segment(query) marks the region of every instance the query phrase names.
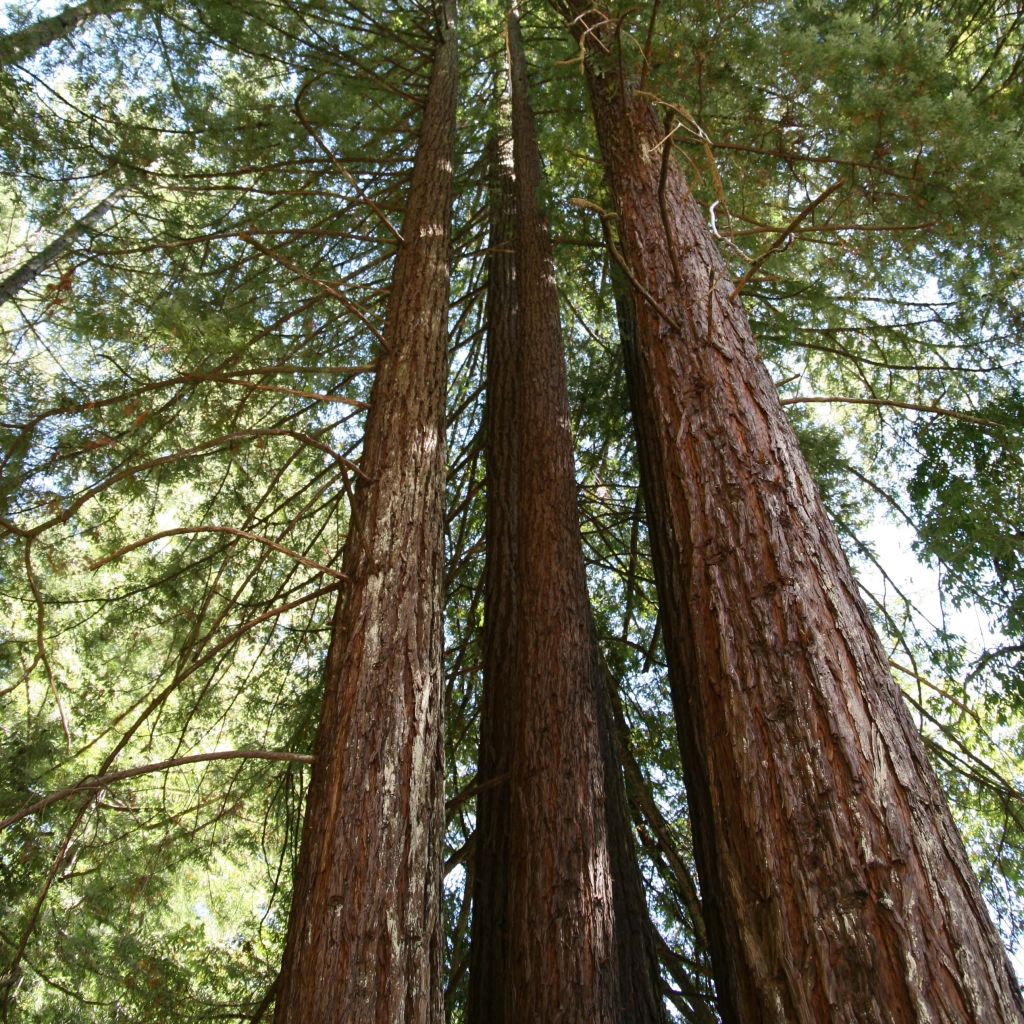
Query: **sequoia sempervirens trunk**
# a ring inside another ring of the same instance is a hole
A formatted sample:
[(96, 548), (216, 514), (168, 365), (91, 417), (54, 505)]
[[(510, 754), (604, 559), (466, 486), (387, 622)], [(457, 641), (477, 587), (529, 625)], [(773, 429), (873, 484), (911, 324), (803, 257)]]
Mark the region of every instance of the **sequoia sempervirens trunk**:
[(674, 705), (678, 724), (707, 923), (723, 1018), (730, 1024), (852, 1022), (1020, 1022), (1021, 997), (934, 774), (887, 666), (887, 660), (752, 336), (748, 321), (702, 215), (673, 159), (663, 160), (664, 131), (613, 55), (614, 38), (584, 4), (573, 4), (574, 31), (588, 48), (587, 79), (601, 150), (616, 205), (616, 252), (633, 284), (637, 331), (631, 390)]
[(325, 689), (275, 1017), (276, 1024), (440, 1024), (442, 1018), (441, 842), (444, 825), (441, 662), (443, 455), (452, 168), (457, 69), (454, 3), (448, 0), (437, 11), (437, 43), (393, 277), (360, 466), (364, 478), (354, 497), (343, 560), (345, 576), (335, 614), (325, 674)]
[(515, 202), (511, 139), (502, 131), (489, 143), (489, 229), (485, 314), (486, 336), (486, 403), (484, 417), (486, 487), (483, 652), (477, 779), (482, 788), (477, 797), (472, 876), (472, 917), (466, 1018), (469, 1024), (505, 1024), (505, 990), (501, 982), (508, 962), (509, 780), (511, 768), (511, 732), (517, 689), (516, 647), (518, 630), (517, 540), (518, 462), (516, 421), (518, 413), (518, 318), (514, 258)]
[(517, 631), (517, 714), (512, 726), (509, 822), (508, 939), (510, 953), (504, 978), (506, 1024), (549, 1021), (617, 1022), (617, 977), (609, 970), (614, 928), (610, 859), (603, 813), (603, 777), (597, 717), (592, 685), (585, 573), (579, 539), (575, 478), (565, 367), (550, 242), (540, 203), (541, 172), (525, 79), (515, 54), (514, 19), (509, 18), (516, 208), (515, 269), (518, 298), (518, 414), (516, 446), (520, 486), (517, 506), (518, 622), (525, 627)]
[(550, 240), (540, 204), (541, 169), (518, 22), (513, 12), (508, 21), (513, 159), (506, 144), (498, 143), (490, 245), (488, 306), (488, 497), (484, 690), (481, 715), (480, 796), (475, 856), (474, 909), (468, 1018), (472, 1024), (533, 1024), (537, 1021), (654, 1023), (662, 1020), (657, 968), (618, 766), (614, 761), (596, 642), (592, 632), (579, 528), (564, 359)]

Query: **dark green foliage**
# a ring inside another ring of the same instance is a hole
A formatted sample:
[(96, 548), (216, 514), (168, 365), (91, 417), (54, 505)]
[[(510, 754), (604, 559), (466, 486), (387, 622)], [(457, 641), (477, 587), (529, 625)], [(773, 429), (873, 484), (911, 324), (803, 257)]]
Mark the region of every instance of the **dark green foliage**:
[(1021, 586), (1024, 563), (1024, 463), (1022, 459), (1022, 408), (1017, 395), (996, 395), (978, 410), (985, 418), (1006, 426), (985, 428), (971, 424), (932, 423), (918, 430), (919, 460), (910, 483), (909, 494), (921, 519), (918, 548), (923, 555), (937, 560), (945, 569), (945, 584), (958, 604), (976, 606), (987, 612), (1000, 631), (1000, 643), (984, 651), (970, 668), (971, 677), (980, 675), (995, 685), (996, 701), (1010, 700), (1018, 708), (1024, 698), (1024, 678), (1021, 674), (1020, 655), (1024, 647), (1024, 591)]

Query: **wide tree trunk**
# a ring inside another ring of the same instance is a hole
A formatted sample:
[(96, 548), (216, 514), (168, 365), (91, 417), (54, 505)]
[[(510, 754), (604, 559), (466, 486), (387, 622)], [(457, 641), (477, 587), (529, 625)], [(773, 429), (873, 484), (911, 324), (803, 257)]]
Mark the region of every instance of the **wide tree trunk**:
[(614, 33), (582, 4), (571, 4), (572, 28), (588, 49), (587, 80), (604, 161), (617, 209), (615, 251), (633, 282), (637, 326), (631, 392), (668, 660), (710, 942), (723, 1018), (730, 1024), (852, 1022), (1020, 1022), (1020, 994), (939, 786), (888, 669), (886, 659), (708, 228), (673, 159), (662, 164), (663, 133), (646, 99), (635, 94), (614, 52)]
[(29, 258), (0, 282), (0, 306), (13, 299), (75, 246), (78, 241), (95, 227), (116, 205), (126, 192), (126, 189), (117, 189), (98, 203), (37, 253)]
[(55, 42), (68, 36), (84, 23), (100, 15), (107, 15), (126, 10), (136, 5), (124, 0), (88, 0), (82, 3), (66, 7), (54, 15), (40, 19), (22, 28), (0, 36), (0, 66), (17, 63), (32, 58), (36, 53)]
[(441, 671), (444, 447), (444, 415), (452, 169), (457, 65), (454, 3), (449, 0), (437, 11), (437, 44), (383, 333), (385, 340), (371, 397), (361, 467), (365, 480), (355, 494), (343, 561), (346, 576), (335, 615), (325, 675), (325, 690), (275, 1018), (276, 1024), (440, 1024), (442, 1016), (441, 846), (444, 822)]
[(661, 1022), (657, 960), (634, 850), (620, 771), (614, 758), (610, 708), (591, 624), (579, 528), (563, 349), (549, 235), (541, 207), (541, 168), (518, 21), (513, 11), (508, 23), (513, 161), (506, 145), (498, 145), (490, 243), (488, 312), (488, 497), (484, 693), (482, 709), (480, 779), (485, 785), (478, 807), (469, 1011), (470, 1024)]

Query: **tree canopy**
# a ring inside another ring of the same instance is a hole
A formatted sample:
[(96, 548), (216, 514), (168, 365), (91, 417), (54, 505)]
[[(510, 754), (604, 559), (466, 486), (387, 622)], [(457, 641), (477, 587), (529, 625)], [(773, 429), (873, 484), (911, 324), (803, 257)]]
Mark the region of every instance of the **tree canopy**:
[[(0, 59), (0, 312), (5, 386), (0, 404), (0, 819), (0, 1001), (10, 1022), (259, 1020), (271, 1005), (281, 958), (333, 605), (367, 409), (433, 52), (433, 7), (410, 0), (171, 3), (141, 1), (52, 9), (8, 3)], [(871, 3), (860, 0), (723, 0), (670, 5), (655, 1), (600, 10), (614, 24), (619, 56), (664, 121), (665, 152), (681, 163), (749, 312), (764, 357), (868, 601), (1011, 955), (1024, 935), (1024, 381), (1024, 20), (1003, 0)], [(714, 1020), (714, 994), (671, 708), (616, 318), (614, 221), (581, 75), (586, 49), (552, 6), (526, 4), (523, 27), (540, 137), (567, 356), (579, 505), (591, 603), (612, 687), (625, 777), (670, 1005), (681, 1020)], [(491, 134), (500, 117), (503, 5), (463, 0), (449, 329), (445, 531), (446, 1011), (459, 1022), (465, 1001), (482, 651), (484, 327)], [(880, 544), (883, 531), (907, 539), (937, 596), (923, 600)]]

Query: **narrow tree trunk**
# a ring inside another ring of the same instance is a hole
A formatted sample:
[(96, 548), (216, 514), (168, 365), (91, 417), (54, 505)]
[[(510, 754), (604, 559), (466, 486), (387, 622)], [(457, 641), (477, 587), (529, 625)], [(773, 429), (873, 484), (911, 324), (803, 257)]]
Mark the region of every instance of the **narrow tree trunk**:
[(612, 877), (614, 921), (613, 966), (617, 974), (619, 991), (619, 1011), (616, 1019), (622, 1024), (665, 1024), (665, 1015), (655, 930), (651, 920), (639, 866), (624, 778), (610, 688), (615, 686), (601, 654), (596, 635), (592, 633), (592, 686), (596, 696), (600, 742), (604, 772), (605, 817)]
[[(614, 917), (611, 866), (603, 808), (604, 779), (596, 704), (594, 698), (585, 574), (579, 540), (576, 489), (565, 369), (550, 243), (540, 205), (540, 169), (532, 117), (526, 101), (523, 76), (514, 53), (511, 66), (517, 209), (516, 275), (519, 292), (519, 412), (517, 446), (521, 486), (518, 513), (519, 622), (530, 626), (518, 634), (519, 712), (513, 726), (510, 822), (509, 937), (511, 953), (506, 971), (509, 1024), (540, 1021), (610, 1024), (618, 1019), (618, 977), (608, 966), (613, 957)], [(508, 32), (510, 49), (515, 45), (514, 31)]]
[(541, 168), (517, 17), (511, 13), (508, 26), (514, 170), (501, 146), (492, 225), (488, 307), (488, 547), (484, 694), (481, 730), (481, 781), (507, 779), (482, 793), (478, 811), (473, 944), (469, 1004), (470, 1024), (661, 1022), (657, 964), (618, 765), (614, 760), (610, 710), (591, 624), (578, 522), (565, 371), (550, 240), (540, 205)]
[(509, 882), (509, 778), (511, 770), (511, 733), (517, 690), (516, 646), (518, 630), (517, 534), (518, 476), (516, 425), (519, 398), (517, 293), (514, 260), (514, 179), (511, 140), (501, 131), (492, 141), (489, 156), (491, 178), (488, 197), (490, 218), (485, 319), (487, 334), (485, 432), (486, 458), (486, 498), (483, 653), (478, 780), (484, 787), (477, 796), (467, 1017), (470, 1024), (505, 1024), (505, 990), (501, 982), (509, 960), (507, 889)]
[(89, 210), (86, 214), (0, 282), (0, 306), (13, 299), (23, 290), (30, 285), (44, 272), (51, 267), (112, 210), (125, 193), (126, 189), (119, 189), (112, 193)]
[(367, 479), (355, 494), (342, 567), (347, 576), (336, 611), (325, 676), (325, 690), (275, 1018), (277, 1024), (439, 1024), (442, 1019), (441, 845), (444, 821), (441, 663), (443, 456), (452, 163), (457, 67), (454, 3), (449, 0), (438, 10), (439, 34), (384, 330), (385, 342), (371, 398), (361, 468)]
[(935, 778), (782, 408), (713, 240), (674, 160), (662, 161), (662, 132), (646, 100), (633, 93), (621, 66), (595, 51), (615, 44), (581, 4), (573, 4), (574, 30), (588, 45), (588, 88), (616, 209), (620, 255), (634, 283), (637, 332), (631, 390), (673, 696), (682, 750), (708, 929), (723, 1017), (730, 1024), (851, 1022), (1020, 1022), (1020, 993)]
[(20, 29), (0, 36), (0, 66), (17, 63), (31, 58), (41, 50), (55, 42), (68, 36), (84, 23), (97, 16), (117, 13), (135, 5), (123, 0), (87, 0), (82, 3), (66, 7), (54, 15), (43, 18)]

